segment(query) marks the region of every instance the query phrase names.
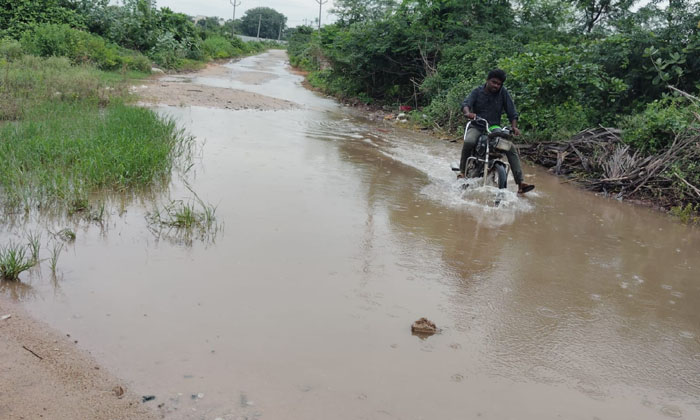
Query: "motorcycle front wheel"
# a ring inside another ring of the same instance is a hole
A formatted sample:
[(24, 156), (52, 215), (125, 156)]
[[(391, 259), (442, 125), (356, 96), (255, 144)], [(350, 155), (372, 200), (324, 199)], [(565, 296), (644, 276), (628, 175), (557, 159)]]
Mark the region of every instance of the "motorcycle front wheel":
[(499, 164), (494, 164), (494, 180), (499, 189), (503, 189), (507, 187), (507, 174), (506, 169), (503, 165)]

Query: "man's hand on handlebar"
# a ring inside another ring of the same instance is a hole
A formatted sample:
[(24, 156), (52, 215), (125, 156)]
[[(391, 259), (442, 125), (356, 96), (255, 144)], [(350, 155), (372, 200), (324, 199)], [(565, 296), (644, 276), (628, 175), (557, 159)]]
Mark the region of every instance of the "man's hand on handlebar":
[(462, 109), (463, 115), (465, 115), (469, 120), (473, 120), (476, 119), (476, 114), (472, 112), (468, 106), (464, 106)]

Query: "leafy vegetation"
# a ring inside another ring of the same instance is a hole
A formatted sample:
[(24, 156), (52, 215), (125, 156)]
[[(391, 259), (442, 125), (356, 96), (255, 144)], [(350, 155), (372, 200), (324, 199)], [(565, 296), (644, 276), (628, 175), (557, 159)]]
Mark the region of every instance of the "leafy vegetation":
[(84, 31), (75, 29), (65, 24), (46, 24), (34, 26), (23, 33), (21, 39), (21, 44), (25, 52), (32, 55), (44, 57), (60, 56), (69, 58), (75, 64), (93, 64), (97, 67), (104, 70), (135, 70), (145, 72), (150, 72), (151, 66), (150, 60), (142, 54), (119, 47), (115, 44), (107, 42), (102, 38)]

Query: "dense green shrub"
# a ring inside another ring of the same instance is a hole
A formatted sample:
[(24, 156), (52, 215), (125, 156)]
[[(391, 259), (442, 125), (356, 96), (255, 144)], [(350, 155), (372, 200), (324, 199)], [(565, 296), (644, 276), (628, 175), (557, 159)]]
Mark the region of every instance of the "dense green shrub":
[(322, 70), (320, 71), (312, 72), (309, 76), (308, 80), (313, 87), (321, 89), (340, 98), (346, 99), (344, 98), (358, 97), (366, 103), (371, 102), (371, 100), (362, 90), (362, 86), (360, 86), (356, 80), (339, 75), (329, 70)]
[(697, 127), (698, 123), (692, 112), (697, 109), (690, 106), (687, 99), (676, 97), (674, 98), (666, 98), (649, 103), (642, 112), (623, 118), (620, 122), (623, 129), (623, 140), (641, 150), (649, 152), (656, 152), (663, 149), (672, 143), (675, 137), (693, 126)]
[(542, 42), (527, 45), (521, 53), (499, 60), (499, 66), (508, 73), (507, 85), (513, 94), (521, 115), (522, 128), (535, 132), (537, 138), (546, 140), (569, 135), (602, 121), (609, 107), (614, 104), (621, 92), (626, 91), (626, 85), (621, 80), (608, 76), (599, 65), (589, 61), (584, 53), (576, 46), (555, 45)]
[(311, 42), (315, 30), (309, 26), (301, 26), (294, 29), (290, 35), (288, 40), (287, 49), (289, 56), (291, 65), (308, 71), (319, 69), (319, 64), (317, 58), (317, 54), (312, 53), (314, 50), (318, 51), (318, 43)]
[(183, 60), (186, 56), (186, 50), (175, 38), (173, 34), (168, 32), (160, 36), (157, 40), (155, 44), (148, 53), (149, 57), (155, 61), (159, 66), (170, 69), (176, 69), (181, 67)]
[(226, 58), (234, 56), (234, 48), (230, 41), (224, 37), (218, 36), (211, 36), (203, 41), (202, 45), (202, 49), (205, 55), (211, 58), (217, 59)]
[(43, 57), (58, 56), (68, 57), (71, 61), (78, 64), (85, 63), (95, 64), (98, 68), (106, 70), (125, 69), (144, 71), (150, 71), (150, 64), (146, 58), (139, 54), (119, 48), (117, 45), (107, 42), (100, 37), (71, 27), (67, 25), (46, 24), (34, 26), (23, 34), (21, 38), (21, 44), (27, 53)]
[(75, 8), (76, 2), (61, 0), (0, 0), (0, 38), (7, 36), (17, 39), (26, 31), (39, 24), (66, 24), (73, 27), (84, 28), (84, 16)]

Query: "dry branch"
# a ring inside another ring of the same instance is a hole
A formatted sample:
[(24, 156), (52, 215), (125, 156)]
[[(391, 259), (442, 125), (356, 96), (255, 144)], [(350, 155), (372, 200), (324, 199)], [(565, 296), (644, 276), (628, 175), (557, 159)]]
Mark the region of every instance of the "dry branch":
[(620, 139), (621, 131), (613, 128), (599, 127), (580, 131), (567, 142), (546, 142), (520, 147), (520, 154), (534, 162), (549, 168), (555, 173), (573, 177), (586, 188), (591, 190), (615, 195), (621, 198), (643, 198), (657, 195), (662, 189), (667, 203), (700, 202), (700, 190), (678, 174), (673, 174), (692, 191), (692, 195), (682, 194), (682, 188), (673, 188), (674, 178), (669, 172), (671, 165), (682, 160), (695, 159), (700, 158), (700, 131), (688, 131), (675, 137), (671, 145), (663, 152), (646, 156), (634, 151)]

